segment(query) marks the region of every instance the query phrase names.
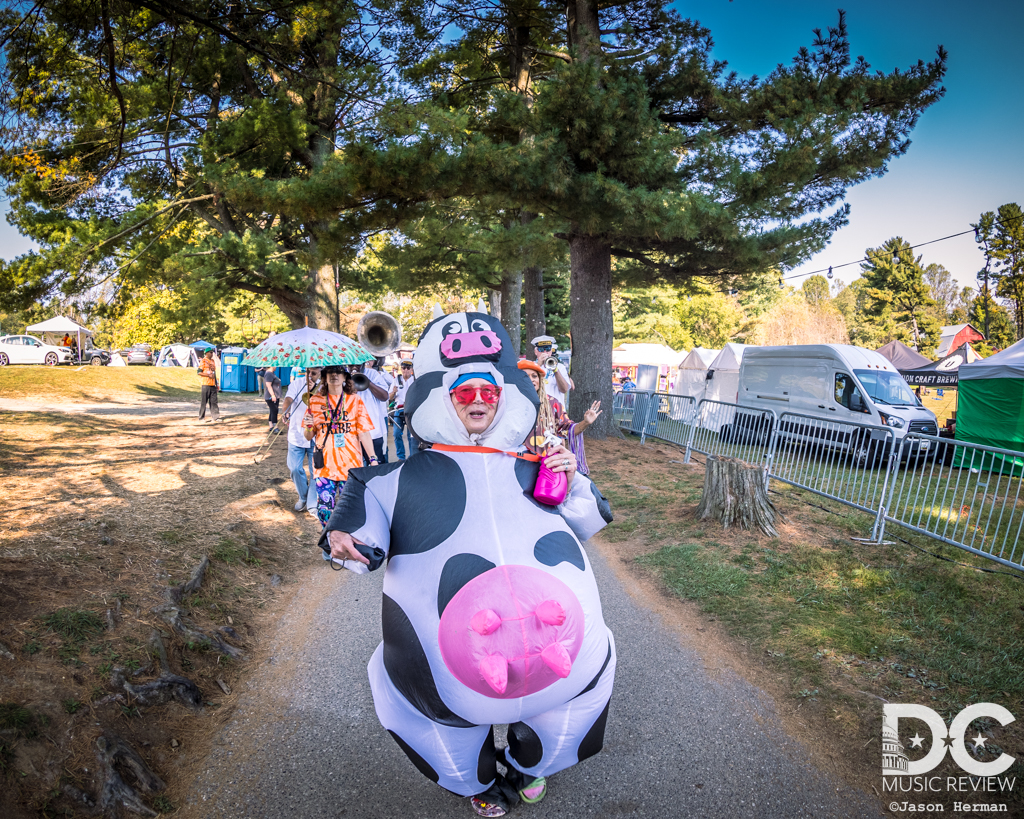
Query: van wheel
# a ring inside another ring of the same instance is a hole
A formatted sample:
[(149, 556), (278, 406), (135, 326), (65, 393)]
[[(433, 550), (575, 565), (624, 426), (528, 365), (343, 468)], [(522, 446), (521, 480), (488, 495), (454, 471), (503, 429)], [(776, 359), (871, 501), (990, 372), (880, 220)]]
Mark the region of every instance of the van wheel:
[(872, 465), (872, 461), (871, 448), (870, 444), (871, 440), (868, 435), (860, 435), (853, 443), (850, 450), (853, 465), (858, 468), (866, 468)]
[(90, 360), (90, 365), (95, 366), (101, 366), (103, 362), (100, 356), (95, 356)]

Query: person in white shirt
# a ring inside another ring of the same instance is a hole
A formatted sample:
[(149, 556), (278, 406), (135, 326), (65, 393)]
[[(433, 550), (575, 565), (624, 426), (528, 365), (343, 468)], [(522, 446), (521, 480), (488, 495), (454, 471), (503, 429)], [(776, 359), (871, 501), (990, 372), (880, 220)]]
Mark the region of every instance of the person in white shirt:
[[(321, 374), (321, 368), (306, 368), (305, 378), (294, 378), (291, 382), (285, 397), (282, 409), (282, 420), (288, 424), (288, 448), (287, 465), (298, 495), (294, 508), (298, 512), (307, 509), (316, 518), (317, 498), (315, 484), (313, 479), (312, 442), (307, 440), (302, 431), (302, 422), (306, 412), (308, 399), (319, 382)], [(305, 463), (308, 456), (309, 462), (309, 475), (307, 475)]]
[(374, 424), (374, 429), (371, 433), (375, 454), (380, 464), (387, 463), (386, 441), (387, 427), (387, 407), (389, 392), (394, 380), (386, 373), (381, 370), (383, 359), (379, 358), (365, 366), (352, 367), (350, 371), (362, 371), (370, 381), (370, 387), (360, 394), (370, 417)]
[[(568, 407), (567, 400), (568, 394), (574, 385), (564, 364), (558, 363), (557, 368), (548, 371), (546, 367), (545, 386), (545, 393), (554, 398), (564, 407)], [(536, 362), (543, 367), (546, 360), (555, 355), (555, 339), (547, 334), (534, 338), (531, 343), (534, 347)]]
[[(395, 448), (396, 458), (401, 461), (406, 459), (405, 423), (404, 412), (405, 396), (408, 389), (414, 380), (413, 361), (402, 361), (400, 374), (391, 388), (390, 393), (390, 398), (395, 401), (395, 410), (393, 416)], [(408, 449), (410, 455), (414, 453), (413, 439), (410, 431)]]

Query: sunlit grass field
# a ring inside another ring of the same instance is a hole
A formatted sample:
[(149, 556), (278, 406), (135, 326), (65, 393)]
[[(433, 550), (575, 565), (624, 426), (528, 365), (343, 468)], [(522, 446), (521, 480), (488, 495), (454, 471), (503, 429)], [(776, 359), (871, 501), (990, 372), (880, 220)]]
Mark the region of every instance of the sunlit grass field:
[[(0, 368), (0, 398), (43, 401), (66, 400), (85, 402), (144, 402), (148, 400), (158, 400), (198, 398), (201, 384), (195, 370), (191, 368), (161, 367), (138, 365), (123, 367), (10, 365)], [(230, 399), (232, 394), (222, 393), (221, 400)]]

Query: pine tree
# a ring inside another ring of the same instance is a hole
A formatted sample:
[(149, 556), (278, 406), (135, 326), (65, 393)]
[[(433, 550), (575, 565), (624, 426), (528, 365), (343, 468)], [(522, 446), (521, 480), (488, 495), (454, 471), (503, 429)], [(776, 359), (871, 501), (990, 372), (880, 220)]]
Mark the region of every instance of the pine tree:
[[(1014, 307), (1017, 338), (1024, 338), (1024, 213), (1016, 203), (1009, 203), (999, 207), (996, 213), (989, 212), (982, 214), (976, 229), (988, 257), (992, 263), (979, 275), (979, 279), (991, 277), (995, 282), (995, 295), (1010, 300)], [(990, 326), (986, 333), (993, 332)]]
[(867, 261), (861, 265), (865, 293), (868, 299), (865, 309), (866, 316), (873, 319), (890, 319), (909, 328), (912, 340), (917, 350), (927, 355), (935, 349), (940, 336), (939, 324), (934, 317), (936, 306), (924, 277), (924, 270), (921, 265), (921, 257), (915, 258), (909, 244), (899, 237), (894, 237), (878, 248), (868, 249), (865, 254)]

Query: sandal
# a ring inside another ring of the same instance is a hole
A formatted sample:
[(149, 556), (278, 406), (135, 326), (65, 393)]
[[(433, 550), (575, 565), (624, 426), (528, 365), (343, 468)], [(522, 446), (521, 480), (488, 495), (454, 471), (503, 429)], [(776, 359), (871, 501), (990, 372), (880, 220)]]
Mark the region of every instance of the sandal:
[(527, 804), (535, 804), (540, 802), (546, 794), (546, 780), (543, 776), (534, 779), (529, 785), (519, 790), (519, 795), (523, 802)]
[(499, 817), (504, 816), (507, 812), (505, 808), (498, 804), (487, 802), (479, 796), (471, 796), (471, 803), (476, 814), (483, 817)]

